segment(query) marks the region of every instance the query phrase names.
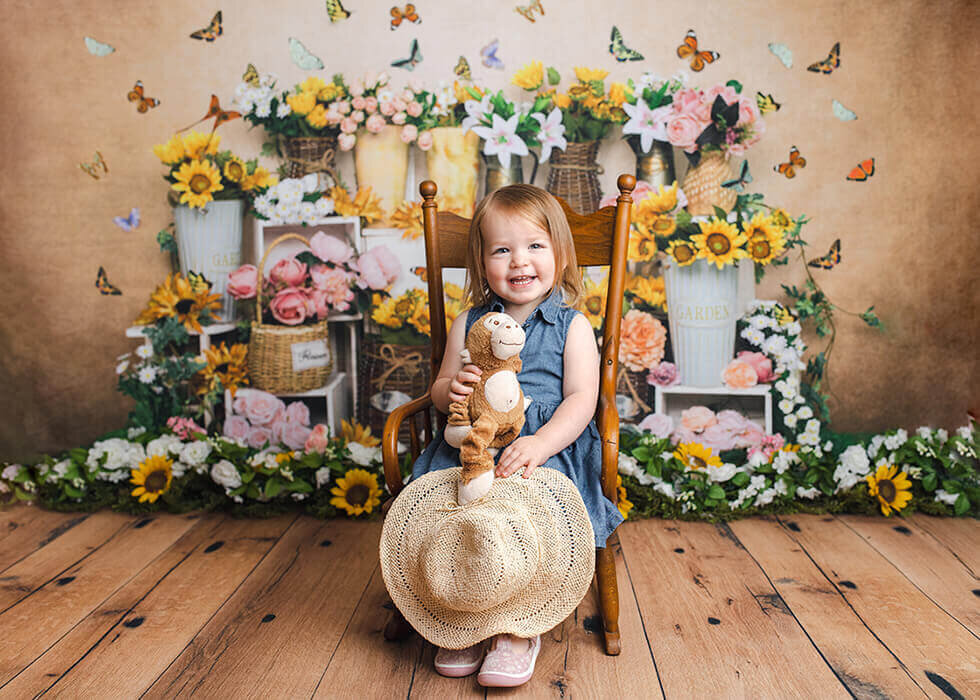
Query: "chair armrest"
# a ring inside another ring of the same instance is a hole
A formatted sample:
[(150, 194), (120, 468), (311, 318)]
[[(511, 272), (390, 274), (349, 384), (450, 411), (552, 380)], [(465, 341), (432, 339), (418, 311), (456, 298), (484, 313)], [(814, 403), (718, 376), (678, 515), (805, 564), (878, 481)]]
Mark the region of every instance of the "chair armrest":
[(382, 455), (385, 479), (389, 491), (394, 498), (404, 486), (401, 474), (397, 450), (398, 436), (402, 423), (411, 416), (429, 410), (433, 405), (430, 392), (426, 392), (422, 397), (413, 400), (393, 410), (389, 415), (386, 421), (382, 436)]

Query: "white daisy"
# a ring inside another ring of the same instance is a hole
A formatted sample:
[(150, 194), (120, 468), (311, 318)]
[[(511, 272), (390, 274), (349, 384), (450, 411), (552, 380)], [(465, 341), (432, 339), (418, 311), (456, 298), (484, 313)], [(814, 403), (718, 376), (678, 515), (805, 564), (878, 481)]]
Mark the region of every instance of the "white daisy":
[(150, 384), (155, 380), (157, 372), (156, 368), (152, 367), (144, 367), (139, 370), (138, 375), (139, 381), (145, 384)]

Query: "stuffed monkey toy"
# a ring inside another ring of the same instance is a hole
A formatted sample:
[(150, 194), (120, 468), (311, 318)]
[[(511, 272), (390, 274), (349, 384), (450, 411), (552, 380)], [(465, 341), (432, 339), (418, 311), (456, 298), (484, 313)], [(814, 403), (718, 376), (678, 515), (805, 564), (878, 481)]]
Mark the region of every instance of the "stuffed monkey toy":
[(444, 437), (449, 444), (461, 450), (462, 477), (459, 491), (461, 503), (477, 498), (488, 491), (493, 478), (494, 464), (493, 457), (499, 448), (505, 447), (518, 437), (524, 424), (526, 407), (530, 400), (524, 397), (517, 379), (521, 366), (520, 354), (525, 342), (525, 332), (514, 319), (505, 313), (489, 312), (476, 321), (467, 334), (465, 348), (460, 352), (464, 364), (474, 364), (482, 370), (479, 382), (464, 400), (452, 403)]

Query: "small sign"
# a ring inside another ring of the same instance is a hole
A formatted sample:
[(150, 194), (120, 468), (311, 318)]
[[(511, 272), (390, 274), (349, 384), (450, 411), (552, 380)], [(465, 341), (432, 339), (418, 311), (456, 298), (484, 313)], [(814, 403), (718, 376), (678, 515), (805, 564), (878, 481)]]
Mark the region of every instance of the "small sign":
[(299, 372), (315, 368), (328, 366), (330, 359), (330, 355), (325, 338), (323, 339), (305, 342), (295, 343), (291, 344), (292, 360), (292, 368), (294, 372)]

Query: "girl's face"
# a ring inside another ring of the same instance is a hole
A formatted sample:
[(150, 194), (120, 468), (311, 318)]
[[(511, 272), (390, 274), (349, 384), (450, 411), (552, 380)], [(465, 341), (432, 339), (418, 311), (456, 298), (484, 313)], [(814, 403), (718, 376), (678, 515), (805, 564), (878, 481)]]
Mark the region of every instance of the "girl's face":
[(481, 226), (484, 246), (483, 260), (485, 275), (490, 289), (514, 309), (527, 307), (529, 311), (549, 295), (555, 283), (556, 268), (553, 244), (549, 233), (521, 216), (507, 212), (491, 211), (484, 219)]

